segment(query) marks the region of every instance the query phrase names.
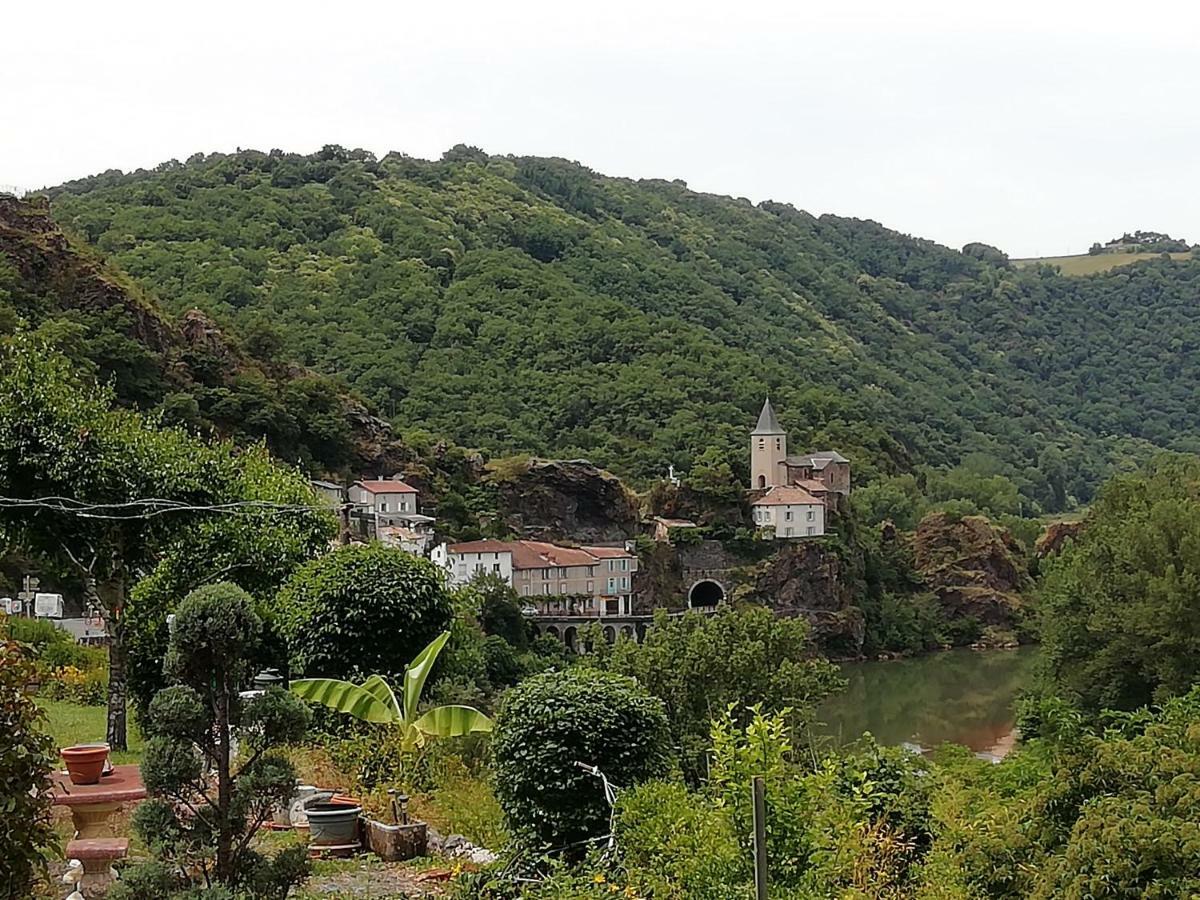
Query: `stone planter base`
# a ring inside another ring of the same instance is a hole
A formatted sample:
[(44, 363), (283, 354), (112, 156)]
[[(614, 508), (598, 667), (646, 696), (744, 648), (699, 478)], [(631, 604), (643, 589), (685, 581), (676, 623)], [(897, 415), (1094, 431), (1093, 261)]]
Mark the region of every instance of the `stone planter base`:
[(428, 827), (426, 822), (415, 822), (403, 825), (391, 825), (364, 818), (363, 822), (368, 846), (378, 856), (387, 862), (403, 861), (426, 855), (428, 843)]

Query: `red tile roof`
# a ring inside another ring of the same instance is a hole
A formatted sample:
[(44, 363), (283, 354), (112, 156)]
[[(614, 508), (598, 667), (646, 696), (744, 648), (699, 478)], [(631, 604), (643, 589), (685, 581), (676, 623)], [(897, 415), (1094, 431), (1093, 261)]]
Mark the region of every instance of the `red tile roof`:
[(798, 505), (823, 505), (821, 501), (803, 488), (794, 486), (777, 486), (772, 488), (761, 498), (755, 501), (751, 506)]
[(582, 548), (566, 547), (544, 542), (521, 540), (517, 541), (479, 540), (449, 545), (447, 549), (452, 553), (511, 553), (514, 569), (534, 569), (538, 568), (591, 566), (596, 565), (601, 558), (633, 557), (621, 548), (586, 547)]
[(364, 480), (354, 483), (358, 486), (373, 494), (396, 493), (417, 493), (416, 489), (402, 481), (398, 480)]

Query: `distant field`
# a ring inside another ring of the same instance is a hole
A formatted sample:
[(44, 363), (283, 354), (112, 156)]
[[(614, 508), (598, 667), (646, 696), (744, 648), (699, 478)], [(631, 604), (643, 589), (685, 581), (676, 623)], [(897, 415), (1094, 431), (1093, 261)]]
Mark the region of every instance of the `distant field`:
[[(1059, 267), (1063, 274), (1080, 276), (1098, 273), (1139, 261), (1157, 258), (1162, 254), (1147, 252), (1134, 253), (1095, 254), (1093, 255), (1084, 254), (1055, 257), (1016, 259), (1012, 260), (1013, 265), (1019, 268), (1039, 264), (1045, 264)], [(1177, 252), (1169, 254), (1175, 260), (1187, 259), (1191, 256), (1190, 252)]]

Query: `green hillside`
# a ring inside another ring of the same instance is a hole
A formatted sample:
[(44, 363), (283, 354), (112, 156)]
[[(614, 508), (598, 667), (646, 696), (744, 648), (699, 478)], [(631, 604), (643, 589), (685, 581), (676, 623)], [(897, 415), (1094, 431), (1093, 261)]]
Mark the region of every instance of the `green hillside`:
[(195, 157), (131, 174), (105, 173), (52, 191), (57, 220), (101, 250), (176, 314), (198, 306), (268, 359), (299, 362), (344, 378), (403, 431), (421, 430), (492, 451), (587, 457), (635, 480), (656, 475), (670, 463), (687, 471), (709, 447), (744, 467), (745, 433), (769, 391), (796, 448), (834, 445), (854, 458), (860, 479), (962, 463), (1012, 478), (1032, 512), (1087, 499), (1104, 472), (1144, 456), (1154, 447), (1200, 447), (1200, 411), (1191, 400), (1198, 369), (1200, 262), (1147, 262), (1090, 280), (997, 265), (861, 221), (692, 192), (679, 182), (612, 179), (560, 159), (493, 157), (459, 146), (436, 162), (329, 147), (313, 156), (253, 152)]

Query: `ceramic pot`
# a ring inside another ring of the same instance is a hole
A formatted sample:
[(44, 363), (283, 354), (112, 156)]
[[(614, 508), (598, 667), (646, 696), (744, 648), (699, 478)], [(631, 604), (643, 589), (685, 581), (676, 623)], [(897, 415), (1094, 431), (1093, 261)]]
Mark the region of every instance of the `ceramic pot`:
[(109, 752), (108, 744), (94, 744), (92, 745), (78, 745), (62, 749), (60, 753), (66, 765), (70, 780), (74, 785), (98, 784)]
[(310, 843), (314, 845), (349, 845), (358, 843), (358, 820), (362, 810), (360, 806), (350, 806), (332, 803), (316, 803), (308, 806), (306, 812), (310, 828)]

